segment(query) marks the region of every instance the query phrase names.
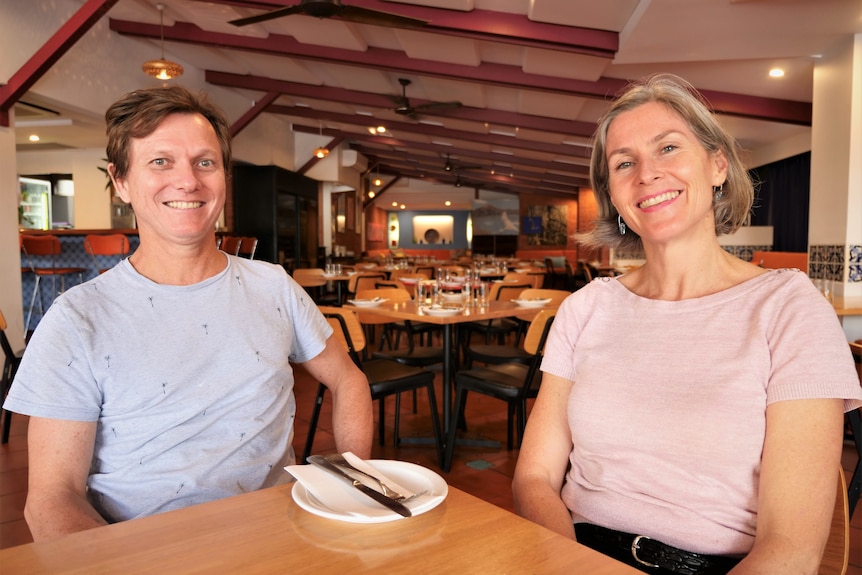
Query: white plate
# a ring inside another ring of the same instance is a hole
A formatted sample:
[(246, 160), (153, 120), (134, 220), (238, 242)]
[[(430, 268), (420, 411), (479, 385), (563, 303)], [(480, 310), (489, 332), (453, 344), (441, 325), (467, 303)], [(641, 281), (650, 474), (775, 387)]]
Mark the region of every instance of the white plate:
[(405, 285), (414, 285), (420, 281), (420, 278), (412, 278), (402, 277), (400, 278), (396, 278), (398, 282), (399, 281)]
[(367, 299), (356, 299), (348, 300), (348, 303), (350, 303), (357, 307), (375, 307), (389, 300), (382, 298), (380, 299), (369, 300)]
[(446, 306), (444, 307), (421, 307), (422, 312), (428, 315), (444, 317), (457, 315), (462, 313), (464, 307), (458, 307)]
[(522, 307), (541, 307), (548, 304), (553, 300), (550, 298), (535, 298), (531, 299), (516, 299), (510, 300)]
[[(310, 477), (315, 478), (313, 485), (314, 494), (300, 481), (295, 484), (292, 491), (292, 496), (297, 505), (312, 514), (327, 518), (353, 523), (384, 523), (405, 518), (374, 501), (354, 488), (346, 482), (321, 469), (309, 466), (293, 466), (301, 468), (304, 482)], [(424, 513), (438, 506), (448, 495), (448, 486), (445, 480), (434, 471), (412, 463), (392, 460), (368, 460), (368, 462), (387, 476), (416, 493), (425, 493), (406, 503), (414, 516)], [(325, 503), (330, 502), (331, 507)]]

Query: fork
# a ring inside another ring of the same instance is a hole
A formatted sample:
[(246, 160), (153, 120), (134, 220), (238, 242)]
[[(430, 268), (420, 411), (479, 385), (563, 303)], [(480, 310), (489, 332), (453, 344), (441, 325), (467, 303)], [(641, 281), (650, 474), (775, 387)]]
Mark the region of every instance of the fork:
[(339, 453), (323, 456), (328, 460), (334, 464), (360, 474), (373, 480), (379, 484), (383, 491), (384, 495), (396, 501), (403, 503), (411, 500), (423, 494), (424, 493), (416, 493), (410, 496), (406, 496), (391, 487), (378, 477), (355, 467), (351, 463)]

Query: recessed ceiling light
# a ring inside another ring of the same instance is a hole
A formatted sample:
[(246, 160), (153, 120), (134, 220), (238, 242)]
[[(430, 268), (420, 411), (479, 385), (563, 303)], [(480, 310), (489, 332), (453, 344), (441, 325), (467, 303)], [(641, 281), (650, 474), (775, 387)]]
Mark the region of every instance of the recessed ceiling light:
[(407, 207), (406, 206), (405, 204), (401, 204), (400, 207), (401, 210), (403, 210)]
[(40, 141), (40, 137), (36, 134), (31, 134), (28, 139), (32, 142), (36, 142)]
[(444, 203), (445, 206), (451, 206), (451, 201), (447, 200)]
[(784, 70), (779, 68), (774, 68), (769, 71), (769, 76), (775, 78), (779, 78), (784, 76), (785, 74)]
[(373, 190), (368, 192), (368, 197), (369, 199), (373, 199), (376, 195), (374, 191)]
[(397, 207), (398, 205), (397, 201), (393, 201), (392, 204), (393, 207)]

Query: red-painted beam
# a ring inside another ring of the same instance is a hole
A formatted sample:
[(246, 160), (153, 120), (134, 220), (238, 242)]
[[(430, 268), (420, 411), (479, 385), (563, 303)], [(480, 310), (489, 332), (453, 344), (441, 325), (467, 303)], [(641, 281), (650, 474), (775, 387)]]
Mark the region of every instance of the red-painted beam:
[(259, 100), (257, 100), (253, 106), (231, 126), (231, 136), (236, 137), (242, 130), (262, 113), (266, 111), (266, 108), (276, 100), (281, 95), (277, 92), (269, 92)]
[[(424, 20), (428, 22), (420, 31), (475, 40), (499, 42), (525, 47), (531, 47), (591, 55), (611, 59), (615, 56), (619, 46), (619, 35), (615, 32), (532, 21), (523, 15), (475, 9), (467, 12), (454, 10), (402, 4), (397, 5), (379, 0), (352, 0), (349, 5)], [(235, 0), (201, 0), (206, 2), (258, 9), (268, 11), (297, 4), (294, 2), (242, 2)]]
[(9, 110), (79, 39), (119, 0), (88, 0), (18, 71), (13, 74), (8, 83), (0, 87), (0, 126), (10, 127)]
[[(205, 31), (193, 24), (177, 22), (174, 26), (165, 28), (165, 38), (171, 41), (299, 58), (314, 61), (333, 63), (401, 73), (405, 72), (515, 89), (525, 89), (606, 100), (622, 90), (628, 84), (625, 79), (601, 78), (595, 82), (525, 73), (520, 67), (486, 62), (478, 66), (472, 66), (413, 59), (401, 51), (371, 47), (361, 52), (344, 49), (303, 44), (288, 36), (272, 34), (266, 38), (257, 38)], [(711, 91), (706, 92), (716, 112), (800, 125), (811, 125), (811, 103)], [(159, 26), (111, 19), (111, 29), (121, 34), (151, 38), (159, 38)]]

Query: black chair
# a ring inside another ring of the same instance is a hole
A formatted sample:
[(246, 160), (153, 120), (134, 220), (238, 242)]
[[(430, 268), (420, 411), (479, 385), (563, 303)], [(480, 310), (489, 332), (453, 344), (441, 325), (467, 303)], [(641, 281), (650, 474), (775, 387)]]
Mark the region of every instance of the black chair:
[(507, 449), (514, 448), (513, 431), (515, 420), (517, 420), (517, 446), (521, 445), (527, 417), (527, 399), (536, 397), (541, 380), (541, 373), (539, 366), (546, 339), (556, 313), (556, 310), (542, 310), (533, 320), (525, 338), (525, 349), (533, 356), (527, 365), (520, 361), (475, 368), (458, 372), (455, 379), (455, 401), (453, 414), (458, 415), (451, 418), (447, 435), (445, 453), (442, 467), (445, 472), (450, 471), (454, 451), (455, 439), (459, 423), (463, 419), (468, 391), (472, 391), (505, 401), (508, 408)]
[[(469, 346), (473, 333), (479, 333), (485, 335), (485, 344), (490, 344), (492, 338), (497, 337), (498, 343), (503, 344), (507, 335), (518, 333), (519, 321), (510, 317), (476, 322), (470, 322), (463, 324), (461, 331), (463, 335), (463, 345)], [(504, 301), (518, 298), (522, 292), (528, 289), (533, 289), (531, 284), (523, 280), (519, 282), (492, 282), (488, 300), (493, 301)]]
[[(852, 518), (853, 513), (862, 493), (862, 408), (858, 408), (847, 413), (846, 416), (854, 441), (858, 457), (855, 469), (848, 485), (848, 496), (849, 516)], [(855, 360), (860, 379), (860, 385), (862, 385), (862, 341), (850, 342), (851, 351)]]
[[(533, 320), (527, 321), (516, 316), (515, 319), (520, 322), (519, 329), (514, 345), (486, 344), (469, 344), (464, 347), (464, 364), (466, 369), (470, 369), (474, 362), (489, 364), (498, 364), (510, 362), (518, 362), (527, 364), (532, 360), (533, 355), (520, 346), (521, 330), (526, 331)], [(522, 291), (520, 297), (524, 299), (532, 299), (547, 298), (551, 300), (549, 307), (559, 307), (563, 300), (572, 294), (566, 290), (540, 289), (530, 289)], [(531, 311), (525, 307), (525, 312)]]
[[(320, 310), (333, 327), (335, 334), (345, 347), (355, 364), (361, 369), (368, 379), (372, 400), (378, 400), (379, 411), (378, 438), (380, 445), (384, 445), (385, 423), (385, 397), (392, 395), (423, 388), (427, 391), (434, 435), (438, 458), (442, 465), (443, 457), (443, 445), (434, 387), (434, 373), (427, 370), (399, 364), (398, 362), (382, 359), (361, 360), (361, 354), (365, 346), (364, 331), (354, 311), (350, 309), (322, 306)], [(313, 442), (326, 388), (323, 384), (319, 385), (302, 459), (303, 464), (312, 452)], [(400, 409), (396, 408), (394, 423), (394, 445), (399, 446), (399, 437)]]
[[(23, 350), (17, 352), (13, 350), (5, 332), (7, 325), (5, 317), (0, 310), (0, 347), (5, 355), (4, 364), (0, 381), (0, 399), (4, 400), (14, 378), (21, 361)], [(8, 443), (12, 416), (12, 412), (6, 411), (3, 417), (2, 442), (4, 444)]]

